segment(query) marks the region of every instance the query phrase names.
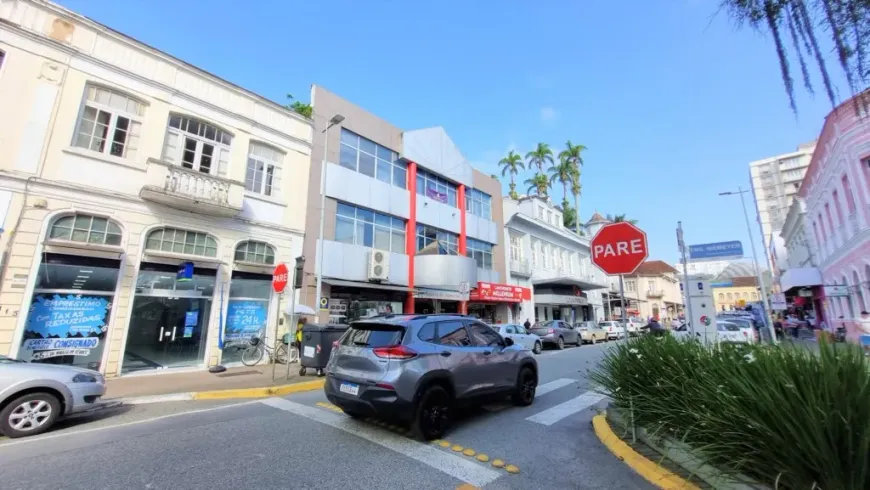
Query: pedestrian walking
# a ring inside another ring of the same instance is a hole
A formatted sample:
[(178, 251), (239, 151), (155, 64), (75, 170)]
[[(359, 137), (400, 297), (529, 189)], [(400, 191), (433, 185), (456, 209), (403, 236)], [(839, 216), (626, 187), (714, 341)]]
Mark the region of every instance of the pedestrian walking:
[(527, 318), (523, 325), (526, 330), (528, 331), (530, 330), (532, 325), (529, 320), (528, 318)]

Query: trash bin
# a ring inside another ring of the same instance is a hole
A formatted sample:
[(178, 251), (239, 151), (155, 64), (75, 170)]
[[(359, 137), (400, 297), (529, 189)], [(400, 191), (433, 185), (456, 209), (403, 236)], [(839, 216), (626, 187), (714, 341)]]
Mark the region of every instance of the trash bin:
[(326, 366), (330, 357), (333, 342), (339, 340), (348, 328), (348, 325), (332, 324), (319, 324), (309, 323), (304, 325), (302, 332), (302, 339), (300, 357), (300, 368), (299, 372), (300, 376), (304, 376), (308, 368), (316, 369), (317, 376), (324, 376), (323, 370)]

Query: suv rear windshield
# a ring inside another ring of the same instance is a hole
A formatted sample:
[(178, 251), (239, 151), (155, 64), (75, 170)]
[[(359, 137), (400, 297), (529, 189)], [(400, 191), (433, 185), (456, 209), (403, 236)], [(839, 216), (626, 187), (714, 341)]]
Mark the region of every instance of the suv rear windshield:
[(353, 322), (346, 333), (340, 344), (348, 346), (366, 347), (373, 348), (397, 345), (401, 343), (406, 329), (402, 325), (397, 325), (373, 322)]

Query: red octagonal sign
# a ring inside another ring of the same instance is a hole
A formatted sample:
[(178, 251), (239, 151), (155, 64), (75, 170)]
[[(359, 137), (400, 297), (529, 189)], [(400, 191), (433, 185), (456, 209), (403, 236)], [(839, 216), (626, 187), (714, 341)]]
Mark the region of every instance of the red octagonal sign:
[(599, 230), (590, 243), (592, 262), (608, 275), (630, 275), (648, 258), (647, 238), (644, 232), (629, 222), (618, 222), (606, 225)]

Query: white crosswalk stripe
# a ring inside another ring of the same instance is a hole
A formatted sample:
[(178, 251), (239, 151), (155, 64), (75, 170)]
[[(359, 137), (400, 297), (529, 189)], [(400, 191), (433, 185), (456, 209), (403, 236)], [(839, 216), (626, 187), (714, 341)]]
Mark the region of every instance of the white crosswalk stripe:
[(526, 420), (548, 426), (552, 425), (561, 420), (569, 416), (577, 413), (595, 404), (604, 399), (604, 396), (594, 392), (588, 391), (572, 399), (535, 414), (526, 418)]
[(541, 396), (558, 389), (576, 382), (576, 380), (572, 379), (565, 378), (561, 378), (538, 386), (536, 390), (536, 396)]

